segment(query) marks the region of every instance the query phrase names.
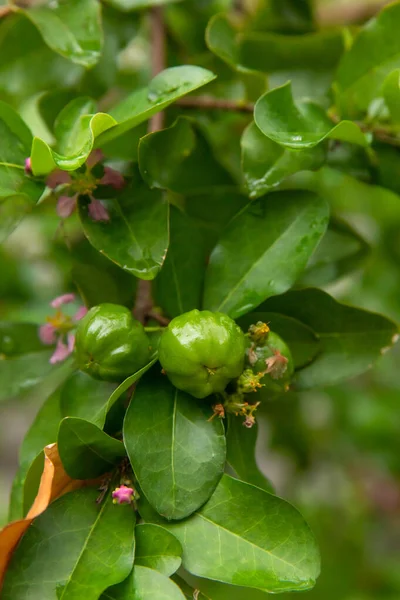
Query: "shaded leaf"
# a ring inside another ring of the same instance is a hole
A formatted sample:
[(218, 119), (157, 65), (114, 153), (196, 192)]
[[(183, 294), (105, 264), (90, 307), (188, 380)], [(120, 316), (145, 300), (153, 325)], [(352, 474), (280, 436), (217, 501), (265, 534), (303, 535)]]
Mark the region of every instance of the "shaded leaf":
[(233, 181), (229, 174), (220, 166), (213, 156), (209, 144), (190, 120), (180, 117), (171, 127), (147, 135), (141, 139), (139, 146), (139, 164), (142, 177), (151, 188), (156, 187), (184, 194), (200, 193), (208, 188), (233, 185)]
[(383, 352), (397, 340), (398, 330), (396, 324), (380, 315), (341, 304), (321, 290), (311, 288), (297, 291), (292, 291), (276, 298), (267, 300), (258, 310), (272, 311), (287, 315), (299, 320), (316, 332), (321, 343), (321, 351), (310, 365), (297, 372), (295, 379), (298, 387), (303, 388), (331, 385), (360, 374), (370, 368)]
[(227, 446), (227, 461), (241, 480), (251, 484), (274, 494), (273, 486), (259, 468), (257, 464), (255, 453), (258, 431), (258, 427), (257, 423), (250, 428), (243, 427), (243, 419), (231, 414), (228, 417)]
[(338, 68), (336, 82), (338, 86), (340, 95), (340, 103), (347, 113), (357, 113), (357, 109), (366, 109), (377, 94), (387, 75), (399, 66), (400, 52), (400, 39), (398, 35), (398, 28), (400, 21), (400, 4), (396, 2), (386, 7), (374, 18), (362, 27), (349, 50), (344, 54)]
[(364, 146), (368, 145), (367, 139), (357, 124), (350, 121), (341, 121), (335, 125), (328, 117), (323, 109), (319, 106), (310, 102), (303, 102), (295, 104), (292, 95), (291, 82), (266, 93), (257, 101), (254, 112), (255, 123), (262, 132), (269, 138), (282, 146), (299, 150), (315, 147), (326, 139), (334, 139)]
[[(206, 597), (203, 593), (199, 593), (199, 590), (192, 587), (183, 579), (179, 575), (175, 575), (170, 578), (180, 587), (180, 588), (184, 595), (184, 597), (190, 600), (193, 600), (194, 597), (197, 600), (211, 600), (207, 595)], [(196, 595), (194, 595), (197, 594), (197, 598)]]
[(107, 590), (102, 596), (102, 600), (184, 600), (184, 595), (176, 584), (160, 572), (141, 566), (135, 566), (132, 572), (126, 580), (122, 583)]
[(168, 577), (177, 571), (181, 564), (182, 560), (182, 549), (178, 540), (168, 531), (158, 525), (150, 524), (139, 524), (135, 530), (136, 545), (135, 560), (135, 564), (153, 569), (160, 572)]
[(295, 173), (302, 170), (312, 170), (320, 168), (325, 158), (325, 150), (321, 147), (302, 150), (293, 150), (282, 146), (270, 139), (260, 131), (253, 121), (245, 130), (241, 138), (242, 158), (242, 168), (245, 181), (250, 198), (254, 199), (263, 195), (278, 185), (282, 180)]
[(62, 462), (67, 473), (75, 479), (95, 478), (112, 469), (117, 462), (125, 455), (123, 443), (108, 435), (92, 423), (79, 418), (67, 417), (61, 421), (58, 436), (58, 448)]
[(241, 317), (238, 322), (245, 333), (250, 325), (261, 321), (267, 323), (272, 331), (276, 333), (289, 345), (295, 368), (298, 369), (310, 363), (321, 350), (321, 346), (318, 335), (309, 327), (300, 321), (294, 318), (274, 312), (262, 312), (261, 307), (255, 311)]
[(51, 501), (72, 490), (86, 485), (84, 481), (73, 481), (65, 472), (59, 456), (56, 444), (52, 444), (44, 448), (44, 452), (40, 455), (43, 473), (41, 479), (39, 489), (35, 499), (25, 518), (8, 524), (0, 532), (0, 545), (2, 550), (0, 554), (0, 587), (6, 572), (7, 567), (12, 555), (20, 540), (35, 518), (45, 511)]
[(161, 192), (157, 190), (149, 190), (144, 183), (137, 181), (124, 190), (122, 194), (111, 200), (102, 200), (111, 219), (107, 222), (93, 221), (88, 213), (88, 202), (86, 198), (80, 196), (79, 203), (79, 213), (85, 234), (92, 245), (103, 254), (123, 269), (139, 278), (149, 280), (154, 279), (163, 264), (168, 246), (169, 233), (168, 228), (168, 219), (169, 207)]
[(211, 408), (203, 401), (199, 401), (173, 387), (164, 376), (156, 379), (142, 381), (138, 387), (125, 416), (123, 436), (128, 455), (141, 489), (153, 507), (161, 514), (170, 519), (181, 519), (191, 514), (211, 496), (223, 472), (226, 450), (223, 423), (219, 419), (208, 420), (212, 413)]
[(271, 0), (267, 3), (262, 3), (258, 6), (251, 24), (252, 28), (263, 31), (268, 30), (272, 30), (294, 32), (307, 32), (314, 28), (314, 22), (313, 5), (312, 0)]
[(35, 519), (16, 549), (6, 574), (2, 592), (2, 598), (16, 600), (29, 597), (30, 600), (57, 599), (69, 600), (82, 598), (82, 589), (87, 600), (97, 600), (99, 596), (107, 587), (123, 580), (129, 573), (132, 567), (134, 555), (134, 536), (135, 514), (130, 505), (116, 507), (112, 502), (111, 494), (100, 505), (95, 502), (99, 491), (91, 488), (84, 488), (64, 495), (53, 503), (45, 512)]
[(383, 87), (383, 94), (385, 102), (389, 110), (392, 121), (397, 125), (400, 125), (400, 69), (396, 69), (387, 76), (384, 82)]
[(170, 242), (166, 259), (160, 273), (154, 283), (154, 296), (156, 301), (171, 318), (201, 306), (201, 298), (206, 267), (206, 251), (204, 239), (199, 229), (192, 220), (175, 207), (171, 207), (170, 218)]
[(101, 429), (103, 428), (106, 418), (109, 396), (116, 390), (116, 385), (105, 381), (96, 380), (80, 371), (76, 371), (65, 383), (62, 387), (60, 397), (61, 417), (76, 417), (92, 423)]
[(33, 323), (5, 322), (0, 322), (0, 354), (7, 358), (37, 351), (49, 349), (43, 345), (39, 338), (38, 331), (38, 325)]
[(259, 589), (268, 592), (298, 591), (312, 588), (319, 574), (320, 566), (319, 554), (314, 537), (305, 521), (295, 508), (283, 500), (256, 487), (224, 475), (212, 497), (207, 504), (190, 518), (178, 523), (162, 522), (163, 526), (171, 531), (181, 543), (183, 548), (183, 567), (194, 575), (236, 585)]
[(325, 231), (328, 220), (328, 206), (323, 199), (311, 193), (297, 192), (278, 192), (270, 194), (256, 204), (252, 203), (235, 217), (225, 230), (211, 254), (206, 276), (204, 296), (204, 308), (211, 310), (224, 312), (235, 318), (251, 310), (266, 298), (278, 294), (291, 287), (301, 274)]
[(153, 366), (157, 360), (157, 357), (154, 357), (148, 364), (143, 367), (138, 371), (124, 380), (114, 391), (109, 398), (107, 404), (106, 412), (108, 413), (120, 397), (126, 391), (132, 386)]
[(102, 44), (101, 13), (99, 3), (95, 0), (68, 0), (68, 2), (53, 3), (49, 2), (41, 6), (35, 6), (25, 9), (19, 9), (38, 29), (47, 45), (54, 51), (71, 60), (86, 67), (92, 67), (99, 60)]

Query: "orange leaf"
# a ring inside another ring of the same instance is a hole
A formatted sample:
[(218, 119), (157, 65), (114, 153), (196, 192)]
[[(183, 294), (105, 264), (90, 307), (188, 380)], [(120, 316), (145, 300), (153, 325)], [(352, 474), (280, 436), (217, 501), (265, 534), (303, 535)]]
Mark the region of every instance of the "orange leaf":
[(34, 519), (44, 511), (52, 501), (66, 493), (94, 482), (93, 481), (79, 480), (74, 480), (68, 476), (63, 467), (58, 453), (57, 444), (50, 444), (44, 448), (44, 467), (38, 492), (33, 504), (25, 518), (11, 523), (5, 526), (0, 532), (0, 589), (9, 562), (13, 553), (21, 538)]

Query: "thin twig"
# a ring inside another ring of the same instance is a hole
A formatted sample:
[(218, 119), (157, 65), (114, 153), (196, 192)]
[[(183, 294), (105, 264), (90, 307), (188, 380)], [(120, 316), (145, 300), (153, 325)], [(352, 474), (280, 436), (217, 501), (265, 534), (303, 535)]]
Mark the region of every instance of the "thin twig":
[(220, 110), (252, 113), (254, 110), (254, 104), (210, 97), (210, 96), (194, 96), (190, 97), (182, 98), (175, 103), (179, 106), (186, 108), (214, 110)]
[(317, 7), (317, 21), (323, 25), (343, 25), (365, 21), (377, 14), (384, 6), (388, 4), (391, 0), (375, 0), (366, 2), (364, 1), (356, 3), (347, 1), (345, 2), (339, 2), (336, 0), (328, 5), (324, 5)]

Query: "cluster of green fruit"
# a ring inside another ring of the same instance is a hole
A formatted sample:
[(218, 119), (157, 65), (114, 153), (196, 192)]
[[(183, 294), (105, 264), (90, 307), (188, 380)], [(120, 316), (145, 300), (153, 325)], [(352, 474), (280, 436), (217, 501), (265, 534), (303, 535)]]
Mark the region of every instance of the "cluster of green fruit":
[[(274, 391), (283, 391), (288, 388), (293, 372), (293, 363), (289, 349), (283, 340), (264, 323), (253, 324), (246, 335), (227, 314), (193, 310), (175, 318), (163, 330), (158, 343), (158, 357), (164, 372), (176, 388), (187, 392), (197, 398), (204, 398), (216, 393), (224, 394), (227, 387), (231, 385), (233, 394), (246, 394), (264, 386)], [(103, 304), (92, 308), (80, 322), (76, 334), (75, 352), (78, 365), (81, 370), (95, 378), (111, 381), (121, 381), (147, 364), (151, 356), (150, 340), (143, 325), (135, 319), (126, 307), (110, 304)]]

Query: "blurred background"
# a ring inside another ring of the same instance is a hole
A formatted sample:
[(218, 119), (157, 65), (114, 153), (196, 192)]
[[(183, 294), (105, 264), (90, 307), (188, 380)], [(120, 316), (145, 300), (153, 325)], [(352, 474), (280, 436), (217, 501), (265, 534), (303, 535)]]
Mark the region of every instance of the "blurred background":
[[(400, 347), (396, 346), (393, 351), (383, 356), (376, 368), (365, 375), (340, 386), (300, 393), (290, 392), (263, 410), (259, 419), (258, 461), (261, 467), (274, 484), (278, 494), (289, 500), (299, 508), (316, 534), (322, 551), (322, 574), (315, 589), (302, 595), (312, 600), (400, 600)], [(349, 176), (357, 169), (357, 157), (344, 152), (332, 158), (334, 169), (325, 175), (324, 188), (328, 195), (333, 190), (331, 201), (336, 214), (346, 219), (371, 245), (369, 256), (357, 270), (322, 287), (342, 301), (382, 313), (400, 322), (400, 197), (400, 184), (395, 179), (385, 182), (385, 192), (375, 186), (379, 182), (362, 173), (358, 181)], [(60, 227), (55, 211), (43, 206), (26, 218), (0, 249), (1, 272), (0, 283), (0, 320), (43, 323), (48, 312), (48, 303), (53, 297), (75, 288), (70, 274), (76, 258), (93, 265), (90, 247), (84, 242), (76, 243), (73, 257), (65, 245), (77, 235), (77, 225), (72, 219), (66, 231)], [(43, 399), (36, 391), (0, 404), (0, 525), (6, 521), (11, 484), (17, 468), (19, 446)], [(117, 66), (109, 67), (120, 85), (135, 76), (140, 84), (148, 77), (146, 40), (137, 21), (127, 19)], [(4, 58), (0, 58), (0, 98), (14, 101), (31, 124), (35, 119), (35, 107), (31, 99), (35, 92), (52, 86), (50, 80), (28, 90), (29, 99), (25, 97), (23, 77), (18, 60), (9, 62), (6, 70)], [(358, 22), (370, 17), (384, 2), (349, 0), (322, 0), (316, 5), (319, 21), (329, 25)], [(96, 89), (95, 96), (100, 97), (108, 86), (104, 70), (96, 68), (81, 81), (81, 91)], [(106, 22), (111, 36), (115, 16), (110, 9)], [(0, 56), (4, 54), (3, 24), (0, 22)], [(68, 76), (79, 78), (74, 65)], [(104, 105), (112, 100), (103, 97)], [(126, 43), (133, 35), (134, 43)]]

